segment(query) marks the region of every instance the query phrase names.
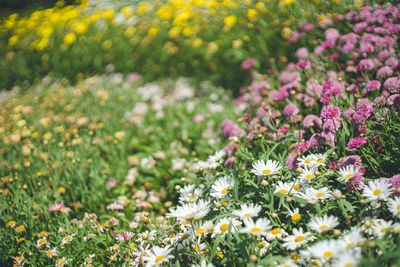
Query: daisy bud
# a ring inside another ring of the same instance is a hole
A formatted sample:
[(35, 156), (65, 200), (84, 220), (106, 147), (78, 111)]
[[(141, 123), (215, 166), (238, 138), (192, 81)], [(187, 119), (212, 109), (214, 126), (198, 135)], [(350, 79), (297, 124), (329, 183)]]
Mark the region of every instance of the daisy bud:
[(287, 197), (286, 200), (287, 202), (291, 202), (293, 200), (289, 197)]
[(297, 168), (296, 171), (298, 173), (302, 173), (303, 171), (301, 168)]
[(372, 225), (371, 222), (368, 221), (363, 224), (367, 227), (370, 227)]
[(362, 198), (360, 201), (361, 204), (364, 204), (365, 202), (364, 198), (363, 200)]
[(343, 195), (342, 194), (340, 190), (336, 189), (333, 191), (333, 196), (336, 197), (334, 198), (338, 200), (342, 198)]
[(376, 246), (376, 242), (374, 241), (369, 241), (368, 244), (368, 246), (372, 248)]
[(218, 208), (222, 207), (222, 204), (221, 203), (217, 203), (216, 202), (215, 207)]
[(329, 181), (326, 177), (323, 179), (324, 183), (328, 183)]
[(257, 261), (257, 256), (253, 254), (251, 255), (250, 256), (250, 260), (254, 262)]
[(265, 187), (269, 185), (269, 182), (265, 180), (264, 179), (261, 183), (261, 185)]
[(393, 227), (392, 232), (392, 233), (397, 234), (399, 234), (400, 232), (400, 227), (396, 225), (396, 226)]
[(167, 208), (171, 207), (173, 203), (170, 201), (166, 201), (168, 202), (164, 202), (166, 203), (164, 204), (166, 208)]
[(277, 218), (278, 216), (275, 212), (270, 215), (274, 218)]
[(180, 190), (181, 188), (181, 186), (180, 185), (176, 185), (175, 188), (175, 190)]
[(321, 172), (317, 171), (315, 171), (315, 175), (319, 176), (320, 174), (321, 176)]
[(339, 229), (335, 229), (333, 233), (335, 234), (333, 235), (340, 236), (341, 235), (341, 231)]

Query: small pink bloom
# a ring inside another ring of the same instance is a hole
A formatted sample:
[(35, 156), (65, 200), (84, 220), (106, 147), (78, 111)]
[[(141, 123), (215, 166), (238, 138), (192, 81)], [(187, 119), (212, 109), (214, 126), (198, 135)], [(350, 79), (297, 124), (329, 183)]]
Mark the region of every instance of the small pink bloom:
[(114, 181), (110, 181), (106, 183), (106, 188), (112, 188), (116, 186), (118, 184), (119, 180), (112, 180)]
[(359, 149), (362, 146), (366, 144), (368, 139), (367, 137), (354, 137), (348, 142), (347, 146), (351, 152), (352, 151)]
[(336, 169), (337, 167), (336, 163), (332, 161), (332, 163), (331, 161), (328, 165), (328, 168), (332, 170)]
[(242, 62), (241, 64), (241, 68), (243, 69), (247, 69), (251, 68), (255, 63), (257, 61), (253, 58), (249, 58), (251, 59), (248, 59)]

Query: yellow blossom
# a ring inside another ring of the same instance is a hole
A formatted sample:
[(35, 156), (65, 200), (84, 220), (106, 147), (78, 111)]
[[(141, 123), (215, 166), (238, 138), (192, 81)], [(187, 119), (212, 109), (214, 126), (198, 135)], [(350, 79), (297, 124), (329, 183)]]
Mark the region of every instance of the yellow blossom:
[(258, 12), (254, 9), (249, 9), (247, 12), (247, 17), (250, 19), (255, 19), (257, 16)]
[(231, 15), (224, 18), (224, 23), (229, 26), (233, 26), (237, 21), (237, 17), (235, 15)]
[(76, 40), (76, 35), (73, 33), (67, 33), (69, 34), (65, 35), (64, 40), (64, 44), (69, 45), (73, 44)]
[(148, 34), (148, 35), (153, 36), (157, 35), (159, 31), (160, 30), (156, 27), (151, 27), (150, 29), (149, 27)]

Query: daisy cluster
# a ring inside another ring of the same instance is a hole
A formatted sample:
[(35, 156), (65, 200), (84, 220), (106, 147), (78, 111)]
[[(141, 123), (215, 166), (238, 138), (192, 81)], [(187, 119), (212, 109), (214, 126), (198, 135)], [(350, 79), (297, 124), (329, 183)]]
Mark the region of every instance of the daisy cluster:
[(170, 208), (165, 217), (174, 219), (165, 224), (154, 247), (174, 248), (172, 254), (184, 263), (209, 265), (250, 264), (254, 266), (357, 266), (386, 264), (398, 262), (400, 258), (398, 251), (399, 238), (400, 179), (398, 166), (400, 85), (398, 35), (400, 31), (400, 8), (394, 5), (365, 6), (360, 11), (336, 16), (335, 20), (325, 24), (300, 23), (298, 30), (289, 41), (298, 44), (309, 41), (312, 36), (322, 36), (310, 45), (301, 48), (296, 52), (297, 62), (290, 63), (280, 73), (275, 67), (266, 74), (261, 74), (252, 69), (254, 59), (245, 64), (252, 78), (251, 84), (242, 89), (243, 95), (235, 100), (235, 105), (244, 115), (235, 122), (227, 119), (222, 125), (223, 138), (230, 143), (193, 169), (198, 176), (192, 178), (186, 186), (178, 188), (180, 195), (178, 205)]
[[(126, 75), (114, 73), (83, 79), (73, 86), (65, 80), (57, 80), (47, 77), (29, 89), (29, 93), (19, 92), (17, 88), (2, 95), (0, 114), (0, 187), (1, 201), (0, 262), (7, 266), (13, 263), (17, 265), (94, 266), (108, 262), (112, 265), (143, 263), (142, 255), (146, 251), (145, 259), (151, 259), (148, 246), (155, 236), (154, 225), (159, 222), (158, 216), (166, 213), (176, 195), (175, 188), (184, 181), (189, 169), (193, 167), (195, 157), (207, 157), (218, 138), (218, 126), (226, 116), (222, 111), (230, 110), (229, 104), (232, 99), (220, 88), (216, 88), (209, 82), (203, 82), (196, 88), (190, 79), (164, 80), (147, 84), (142, 83), (140, 74), (134, 73)], [(170, 250), (162, 248), (154, 249), (156, 254)], [(215, 165), (223, 159), (221, 154), (219, 160), (214, 157)], [(165, 256), (164, 262), (171, 257)]]

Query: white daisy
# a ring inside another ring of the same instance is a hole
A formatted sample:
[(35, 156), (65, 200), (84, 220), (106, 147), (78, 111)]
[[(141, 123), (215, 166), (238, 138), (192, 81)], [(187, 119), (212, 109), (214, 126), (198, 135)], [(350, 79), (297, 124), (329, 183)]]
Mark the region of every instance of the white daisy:
[(392, 221), (379, 220), (381, 221), (377, 221), (374, 225), (373, 224), (371, 230), (372, 230), (374, 235), (379, 238), (383, 237), (386, 233), (388, 229), (390, 229), (392, 225)]
[(315, 167), (307, 167), (303, 169), (301, 169), (301, 174), (297, 177), (304, 180), (309, 181), (313, 180), (315, 177), (315, 173), (317, 170), (317, 168)]
[(223, 158), (225, 155), (225, 153), (222, 149), (221, 151), (217, 151), (213, 154), (215, 155), (210, 155), (207, 160), (207, 161), (209, 168), (215, 169), (216, 168), (221, 165), (222, 161), (223, 163)]
[(234, 186), (234, 179), (230, 177), (226, 176), (220, 178), (212, 185), (210, 195), (213, 197), (217, 198), (221, 198), (225, 197)]
[(301, 215), (299, 211), (299, 208), (295, 208), (292, 212), (290, 209), (288, 209), (289, 213), (287, 216), (291, 218), (292, 220), (297, 222), (298, 221), (301, 219)]
[(320, 166), (325, 166), (326, 158), (327, 160), (327, 156), (328, 155), (319, 153), (320, 154), (312, 154), (308, 156), (311, 158), (311, 164), (317, 167)]
[(189, 193), (181, 194), (180, 198), (179, 196), (179, 201), (182, 202), (190, 202), (197, 201), (202, 194), (203, 192), (203, 190), (199, 188), (197, 188), (193, 191)]
[(287, 236), (287, 232), (285, 230), (277, 228), (273, 228), (272, 230), (267, 233), (266, 237), (268, 241), (271, 241), (277, 238), (278, 239), (282, 239), (282, 237)]
[(382, 200), (387, 201), (389, 196), (393, 193), (393, 189), (389, 183), (384, 180), (373, 180), (375, 181), (370, 181), (367, 186), (364, 187), (362, 194), (366, 199), (367, 202), (376, 202), (380, 200)]
[(388, 202), (388, 207), (391, 213), (395, 216), (399, 218), (400, 218), (400, 197), (395, 197), (394, 199), (390, 199)]
[(373, 235), (374, 233), (374, 231), (372, 227), (376, 224), (382, 222), (380, 221), (384, 221), (382, 219), (367, 217), (365, 217), (363, 221), (365, 221), (364, 222), (361, 227), (361, 231), (367, 234)]
[(327, 232), (328, 231), (339, 225), (339, 223), (337, 217), (333, 216), (324, 215), (323, 217), (316, 217), (312, 218), (308, 225), (311, 229), (319, 233)]
[(270, 245), (265, 239), (261, 239), (258, 243), (255, 249), (256, 251), (259, 255), (259, 257), (263, 257), (266, 253)]
[(346, 233), (341, 236), (340, 241), (345, 248), (352, 248), (361, 245), (364, 240), (365, 240), (361, 233), (360, 229), (359, 228), (355, 228), (350, 231), (351, 232)]
[(235, 219), (231, 218), (222, 218), (214, 227), (212, 237), (214, 237), (218, 234), (224, 234), (228, 233), (230, 227), (230, 230), (232, 233), (237, 231), (237, 227), (239, 227), (242, 223), (239, 221)]
[(307, 232), (304, 233), (302, 228), (297, 229), (295, 227), (293, 230), (293, 234), (283, 238), (283, 247), (284, 247), (290, 250), (295, 250), (308, 242), (316, 239), (311, 233)]
[(361, 256), (360, 252), (354, 249), (345, 249), (335, 256), (332, 260), (332, 267), (354, 267), (358, 266), (358, 264), (361, 258)]
[(267, 160), (266, 162), (263, 160), (259, 160), (255, 162), (254, 162), (252, 166), (253, 167), (252, 172), (253, 173), (258, 176), (269, 176), (274, 174), (278, 172), (282, 167), (277, 161)]
[(176, 209), (170, 209), (170, 213), (167, 213), (167, 217), (173, 217), (177, 218), (177, 220), (187, 221), (200, 219), (207, 215), (209, 211), (209, 202), (202, 200), (199, 201), (195, 203), (193, 203), (182, 204), (182, 206), (177, 206)]
[(201, 264), (194, 264), (190, 267), (213, 267), (215, 266), (211, 263), (207, 263), (206, 259), (204, 258), (203, 258), (200, 263)]
[(251, 219), (244, 220), (245, 226), (240, 232), (254, 235), (259, 236), (263, 235), (263, 236), (267, 235), (267, 231), (271, 229), (271, 223), (268, 219), (264, 218), (260, 218), (255, 222)]
[(250, 204), (241, 204), (241, 209), (239, 210), (235, 210), (231, 213), (241, 218), (243, 221), (243, 219), (253, 217), (257, 217), (261, 210), (261, 206), (260, 206), (256, 204), (252, 203)]
[(305, 192), (300, 192), (296, 194), (298, 196), (306, 200), (310, 203), (317, 203), (317, 201), (319, 201), (332, 198), (332, 194), (331, 193), (327, 187), (319, 188), (320, 189), (315, 189), (311, 187), (307, 188), (306, 188)]
[(304, 156), (300, 158), (298, 158), (298, 166), (300, 167), (309, 168), (313, 166), (314, 166), (313, 161), (313, 155), (307, 155), (309, 156)]
[(294, 184), (293, 182), (286, 182), (278, 181), (277, 185), (276, 186), (276, 190), (275, 188), (274, 194), (280, 193), (281, 194), (285, 195), (289, 193), (292, 189)]
[(331, 240), (324, 240), (316, 243), (311, 246), (307, 247), (306, 251), (307, 251), (306, 255), (311, 255), (312, 258), (316, 258), (324, 262), (329, 260), (333, 257), (340, 254), (338, 253), (343, 249), (337, 241), (338, 240), (334, 240), (330, 239)]
[(145, 267), (158, 266), (159, 266), (166, 262), (170, 261), (169, 260), (174, 258), (174, 256), (170, 254), (172, 250), (169, 245), (163, 248), (157, 246), (153, 246), (152, 252), (150, 252), (142, 258), (146, 263)]
[(338, 170), (340, 177), (338, 177), (338, 180), (346, 182), (354, 178), (355, 175), (359, 172), (359, 168), (357, 168), (353, 165), (347, 165), (347, 166)]

